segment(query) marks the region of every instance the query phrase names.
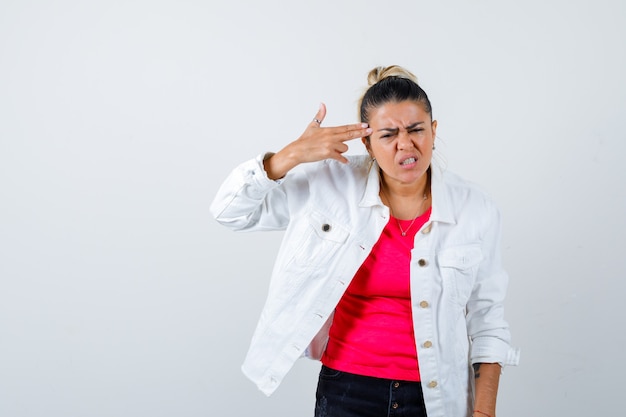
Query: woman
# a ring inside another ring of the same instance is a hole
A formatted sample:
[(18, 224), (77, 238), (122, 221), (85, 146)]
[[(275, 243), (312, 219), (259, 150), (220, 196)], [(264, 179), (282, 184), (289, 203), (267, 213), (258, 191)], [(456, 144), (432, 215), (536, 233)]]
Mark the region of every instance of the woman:
[[(219, 222), (235, 230), (286, 230), (277, 258), (266, 303), (242, 370), (266, 394), (271, 395), (297, 358), (303, 355), (322, 360), (316, 399), (315, 417), (412, 416), (445, 417), (495, 416), (496, 396), (501, 366), (518, 364), (519, 352), (509, 346), (510, 334), (502, 312), (508, 278), (500, 263), (500, 218), (496, 206), (476, 187), (438, 166), (432, 158), (437, 128), (429, 99), (410, 72), (397, 66), (375, 68), (368, 76), (369, 87), (359, 103), (361, 123), (336, 127), (320, 127), (327, 113), (323, 104), (302, 135), (278, 152), (264, 154), (237, 167), (220, 188), (210, 210)], [(361, 137), (368, 154), (345, 157), (346, 141)]]

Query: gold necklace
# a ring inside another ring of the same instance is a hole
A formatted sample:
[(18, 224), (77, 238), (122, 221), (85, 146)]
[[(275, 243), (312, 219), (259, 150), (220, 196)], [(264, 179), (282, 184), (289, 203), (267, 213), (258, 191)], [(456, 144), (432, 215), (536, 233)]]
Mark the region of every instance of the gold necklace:
[(402, 237), (406, 235), (413, 225), (418, 217), (420, 213), (424, 203), (428, 197), (425, 191), (423, 195), (423, 199), (421, 203), (418, 211), (406, 230), (403, 229), (398, 218), (394, 216), (393, 211), (390, 200), (385, 191), (381, 182), (380, 184), (380, 188), (387, 201), (388, 202), (391, 214), (396, 220), (396, 222), (401, 232)]

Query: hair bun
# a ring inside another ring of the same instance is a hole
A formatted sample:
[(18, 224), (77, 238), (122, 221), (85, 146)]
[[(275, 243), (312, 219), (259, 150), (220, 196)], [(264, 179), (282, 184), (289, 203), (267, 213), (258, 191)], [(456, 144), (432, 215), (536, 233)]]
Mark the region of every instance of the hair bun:
[(391, 77), (395, 77), (409, 79), (417, 84), (417, 78), (414, 74), (402, 67), (397, 65), (394, 65), (386, 67), (380, 66), (375, 68), (370, 71), (367, 78), (369, 87), (381, 81), (386, 78)]

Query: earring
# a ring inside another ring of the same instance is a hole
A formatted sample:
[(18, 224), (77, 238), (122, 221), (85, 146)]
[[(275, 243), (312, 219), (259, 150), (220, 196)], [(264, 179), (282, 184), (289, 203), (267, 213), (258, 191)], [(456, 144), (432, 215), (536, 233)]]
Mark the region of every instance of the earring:
[(433, 143), (432, 150), (434, 151), (436, 148), (434, 144)]

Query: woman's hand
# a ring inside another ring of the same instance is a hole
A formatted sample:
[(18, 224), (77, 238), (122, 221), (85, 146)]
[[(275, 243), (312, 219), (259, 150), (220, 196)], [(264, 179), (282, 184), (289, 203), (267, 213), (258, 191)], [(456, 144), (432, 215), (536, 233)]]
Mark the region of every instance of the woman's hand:
[(268, 177), (275, 180), (285, 176), (289, 170), (302, 163), (319, 161), (326, 159), (334, 159), (344, 163), (349, 162), (342, 154), (348, 150), (347, 141), (370, 135), (372, 131), (367, 124), (362, 123), (333, 127), (320, 127), (326, 115), (326, 106), (322, 103), (317, 113), (300, 137), (266, 160), (264, 164)]

